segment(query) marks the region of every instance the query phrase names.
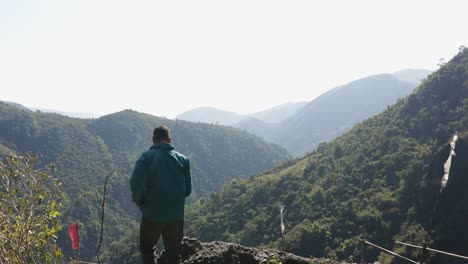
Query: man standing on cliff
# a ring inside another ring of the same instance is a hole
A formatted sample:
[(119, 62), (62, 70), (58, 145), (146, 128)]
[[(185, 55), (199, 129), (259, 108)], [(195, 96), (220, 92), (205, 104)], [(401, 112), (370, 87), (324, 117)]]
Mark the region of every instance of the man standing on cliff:
[(140, 249), (144, 264), (154, 264), (154, 249), (160, 236), (162, 235), (164, 246), (170, 264), (180, 264), (180, 246), (183, 236), (183, 227), (185, 198), (190, 195), (192, 189), (189, 159), (183, 155), (175, 151), (171, 144), (170, 130), (165, 126), (157, 126), (153, 132), (153, 141), (154, 145), (147, 151), (142, 154), (136, 162), (130, 181), (133, 201), (136, 203), (142, 213), (142, 218), (140, 228)]

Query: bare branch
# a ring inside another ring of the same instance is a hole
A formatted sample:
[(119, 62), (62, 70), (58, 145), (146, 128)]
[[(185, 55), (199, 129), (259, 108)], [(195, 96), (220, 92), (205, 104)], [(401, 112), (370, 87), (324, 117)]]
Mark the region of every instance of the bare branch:
[(105, 181), (104, 183), (102, 196), (101, 209), (101, 213), (100, 232), (100, 237), (98, 245), (96, 254), (98, 263), (100, 264), (101, 263), (99, 253), (101, 246), (103, 238), (105, 210), (106, 194), (106, 192), (108, 180), (115, 172), (115, 168), (114, 168), (111, 173), (110, 173), (105, 177)]

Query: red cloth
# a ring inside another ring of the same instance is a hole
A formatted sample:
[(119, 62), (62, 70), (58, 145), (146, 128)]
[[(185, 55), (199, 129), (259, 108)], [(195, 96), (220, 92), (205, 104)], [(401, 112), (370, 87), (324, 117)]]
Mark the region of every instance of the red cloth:
[(74, 251), (79, 250), (79, 236), (78, 227), (78, 223), (73, 223), (75, 224), (70, 225), (68, 229), (68, 232), (71, 240), (72, 246), (72, 248)]

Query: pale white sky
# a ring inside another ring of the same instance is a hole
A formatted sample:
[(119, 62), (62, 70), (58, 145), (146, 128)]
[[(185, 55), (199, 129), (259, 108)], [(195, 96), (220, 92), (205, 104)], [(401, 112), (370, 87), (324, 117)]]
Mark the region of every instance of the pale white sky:
[(417, 0), (391, 1), (369, 0), (286, 1), (266, 0), (211, 0), (166, 1), (70, 0), (43, 1), (35, 0), (0, 0), (0, 100), (14, 101), (32, 107), (52, 108), (72, 112), (110, 113), (129, 108), (156, 115), (171, 117), (198, 106), (209, 106), (241, 113), (250, 113), (290, 101), (309, 101), (329, 89), (365, 76), (408, 68), (436, 69), (439, 58), (451, 58), (461, 45), (468, 46), (468, 0), (421, 1)]

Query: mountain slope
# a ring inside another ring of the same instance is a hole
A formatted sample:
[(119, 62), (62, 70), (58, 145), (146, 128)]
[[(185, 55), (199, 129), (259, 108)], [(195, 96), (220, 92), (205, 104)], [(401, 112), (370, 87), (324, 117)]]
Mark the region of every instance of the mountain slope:
[[(357, 238), (365, 227), (367, 239), (385, 247), (405, 253), (403, 248), (396, 248), (392, 242), (396, 239), (421, 245), (427, 233), (430, 237), (431, 247), (461, 254), (468, 252), (468, 229), (465, 224), (468, 207), (467, 177), (468, 161), (468, 50), (464, 50), (433, 74), (412, 94), (378, 115), (362, 122), (340, 137), (330, 142), (319, 145), (317, 149), (304, 157), (247, 180), (238, 180), (224, 187), (223, 191), (207, 200), (203, 199), (191, 207), (188, 216), (187, 234), (206, 240), (224, 239), (250, 246), (279, 246), (281, 242), (279, 207), (285, 205), (285, 220), (287, 228), (284, 237), (286, 250), (305, 256), (319, 257), (324, 256), (355, 261), (360, 258), (362, 248)], [(431, 227), (429, 221), (440, 187), (440, 179), (443, 173), (443, 165), (449, 153), (448, 142), (455, 130), (460, 131), (460, 139), (457, 145), (457, 156), (453, 163), (449, 185), (441, 196), (439, 209)], [(366, 261), (371, 262), (379, 257), (381, 262), (390, 263), (387, 257), (374, 250), (366, 250)], [(433, 256), (430, 263), (459, 263), (457, 259), (438, 256)], [(418, 252), (407, 252), (414, 259)]]
[(264, 139), (269, 142), (272, 142), (272, 135), (278, 128), (278, 124), (272, 123), (268, 123), (259, 119), (255, 118), (247, 118), (233, 125), (234, 127), (247, 131)]
[[(76, 221), (81, 223), (80, 236), (82, 240), (81, 256), (85, 259), (93, 255), (98, 238), (98, 204), (93, 197), (96, 190), (103, 185), (103, 177), (115, 168), (116, 172), (111, 178), (109, 189), (111, 195), (108, 199), (106, 210), (106, 239), (105, 244), (121, 236), (126, 229), (136, 221), (138, 215), (137, 208), (131, 203), (128, 182), (135, 161), (140, 154), (151, 146), (151, 132), (157, 124), (167, 124), (171, 129), (175, 147), (191, 159), (194, 189), (193, 199), (218, 190), (225, 183), (237, 177), (247, 177), (271, 167), (288, 158), (287, 152), (279, 147), (268, 144), (259, 138), (234, 128), (164, 119), (128, 110), (91, 120), (76, 119), (54, 114), (35, 112), (0, 103), (0, 154), (6, 155), (10, 152), (22, 153), (29, 152), (41, 154), (41, 159), (44, 164), (60, 160), (57, 170), (57, 176), (61, 179), (67, 198), (64, 202), (66, 210), (62, 220), (66, 225)], [(64, 232), (60, 241), (63, 248), (68, 250), (68, 240)]]

